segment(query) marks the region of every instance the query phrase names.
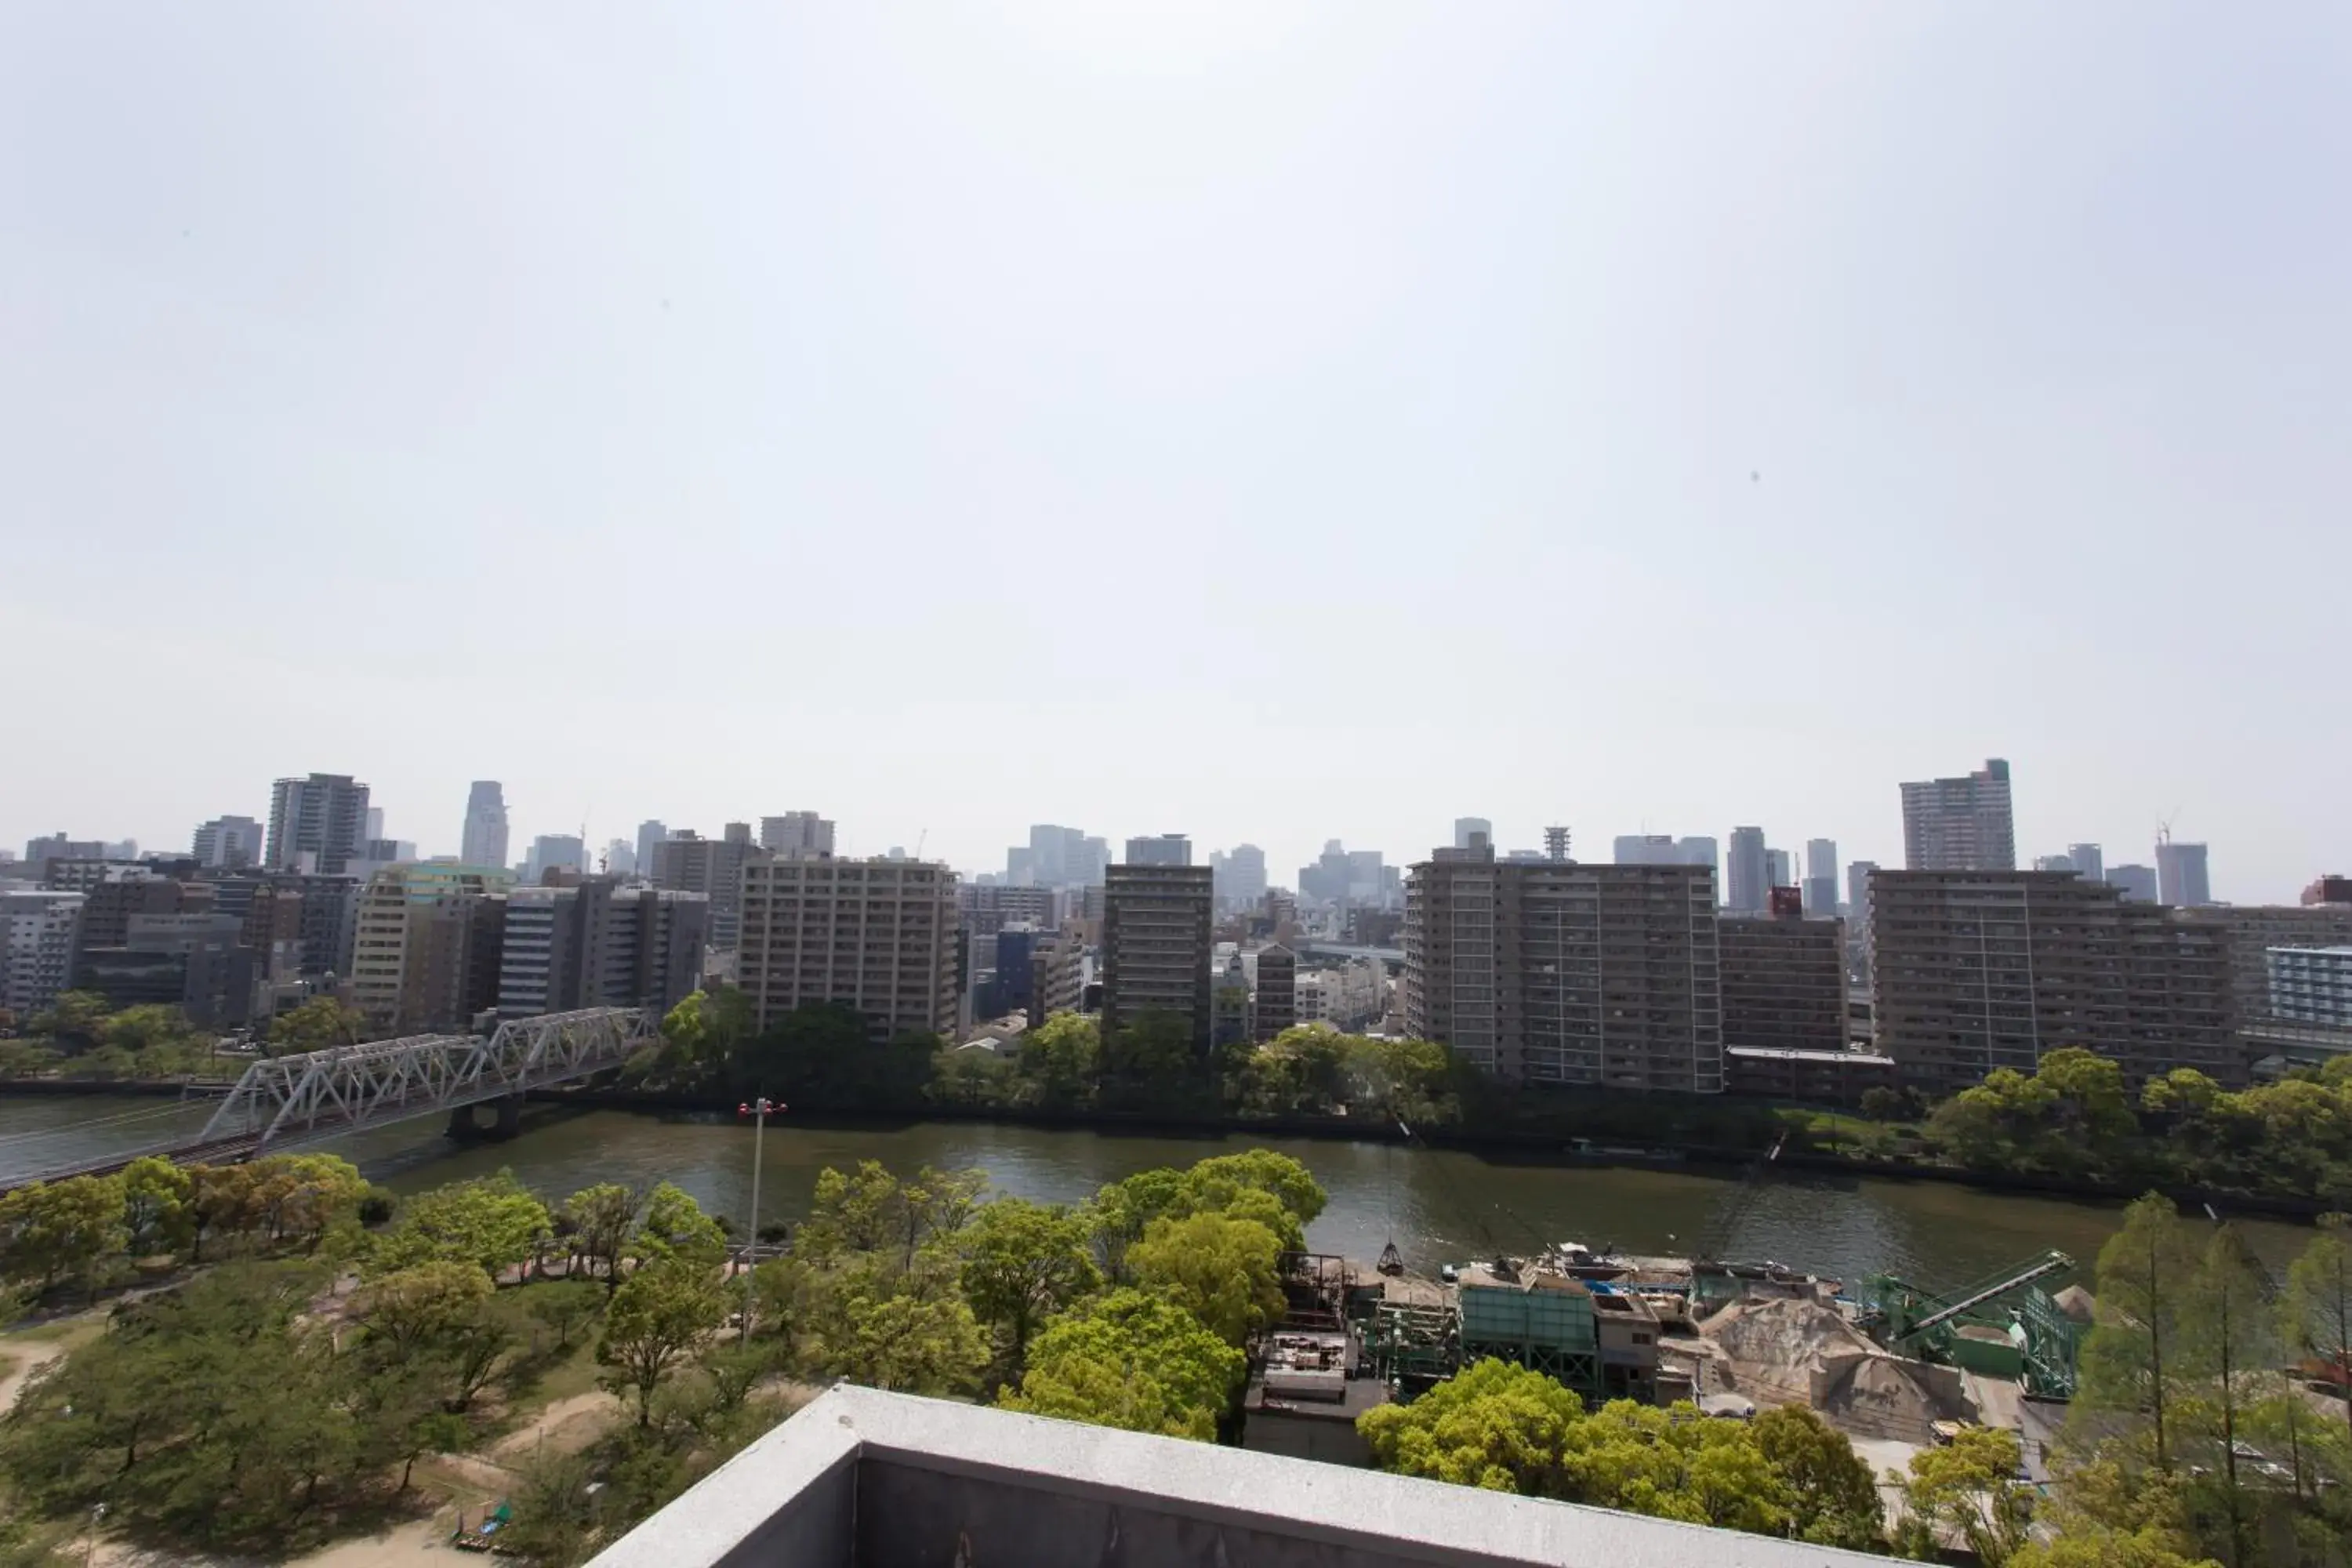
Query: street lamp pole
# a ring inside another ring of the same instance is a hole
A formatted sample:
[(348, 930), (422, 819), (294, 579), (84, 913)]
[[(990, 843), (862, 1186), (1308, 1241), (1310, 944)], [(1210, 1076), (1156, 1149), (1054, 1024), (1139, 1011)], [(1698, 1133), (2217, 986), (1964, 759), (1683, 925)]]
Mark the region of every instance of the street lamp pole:
[(782, 1104), (761, 1097), (739, 1104), (739, 1116), (752, 1116), (755, 1125), (753, 1181), (751, 1191), (750, 1226), (742, 1256), (743, 1300), (739, 1343), (748, 1343), (752, 1321), (754, 1253), (759, 1238), (758, 1218), (765, 1116), (786, 1109)]

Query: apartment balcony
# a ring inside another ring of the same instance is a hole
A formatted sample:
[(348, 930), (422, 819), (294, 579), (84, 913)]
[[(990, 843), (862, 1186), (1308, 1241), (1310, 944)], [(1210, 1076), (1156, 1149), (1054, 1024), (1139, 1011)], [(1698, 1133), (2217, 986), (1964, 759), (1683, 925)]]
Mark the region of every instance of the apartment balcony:
[(591, 1568), (892, 1568), (904, 1564), (1023, 1564), (1026, 1568), (1171, 1568), (1196, 1563), (1281, 1564), (1283, 1568), (1390, 1568), (1444, 1563), (1457, 1568), (1625, 1568), (1631, 1564), (1703, 1563), (1714, 1568), (1861, 1568), (1886, 1558), (1176, 1439), (1122, 1432), (936, 1400), (840, 1385), (814, 1401), (596, 1558)]

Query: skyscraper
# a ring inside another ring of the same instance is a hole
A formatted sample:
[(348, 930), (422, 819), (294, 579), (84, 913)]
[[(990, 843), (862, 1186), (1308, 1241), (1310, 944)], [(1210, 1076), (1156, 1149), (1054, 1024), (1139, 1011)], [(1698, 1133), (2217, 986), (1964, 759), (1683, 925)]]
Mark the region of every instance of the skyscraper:
[(2068, 847), (2067, 857), (2077, 874), (2085, 881), (2104, 881), (2105, 878), (2102, 847), (2095, 843), (2075, 843)]
[(626, 839), (615, 837), (608, 841), (604, 853), (602, 870), (606, 874), (617, 877), (629, 877), (636, 871), (635, 851), (632, 844)]
[(1766, 875), (1769, 887), (1773, 889), (1792, 888), (1797, 885), (1791, 852), (1769, 847), (1766, 850)]
[(2105, 879), (2108, 884), (2117, 888), (2126, 900), (2137, 902), (2155, 903), (2158, 901), (2159, 889), (2158, 873), (2154, 868), (2137, 864), (2122, 864), (2108, 868)]
[(642, 821), (637, 830), (635, 844), (635, 868), (638, 874), (651, 879), (656, 872), (656, 847), (670, 836), (665, 824), (656, 819)]
[(1460, 849), (1469, 848), (1473, 834), (1483, 835), (1489, 845), (1493, 843), (1492, 825), (1489, 819), (1465, 816), (1454, 819), (1454, 848)]
[(1834, 842), (1824, 837), (1808, 841), (1805, 852), (1803, 903), (1806, 913), (1816, 918), (1834, 918), (1838, 912), (1839, 881), (1838, 852)]
[(1211, 858), (1217, 900), (1234, 906), (1251, 906), (1264, 897), (1267, 884), (1265, 853), (1258, 846), (1244, 844)]
[(249, 816), (227, 816), (212, 819), (199, 826), (194, 836), (193, 855), (199, 866), (208, 869), (230, 869), (252, 868), (262, 859), (264, 838), (263, 826)]
[(571, 835), (542, 835), (534, 838), (526, 860), (523, 880), (526, 885), (538, 886), (548, 870), (561, 868), (578, 873), (585, 869), (585, 847), (581, 837)]
[(507, 812), (500, 782), (485, 780), (471, 783), (463, 826), (459, 859), (462, 865), (504, 869), (507, 866), (509, 839)]
[(1127, 841), (1125, 864), (1131, 866), (1187, 867), (1192, 865), (1191, 847), (1188, 837), (1181, 833), (1131, 837)]
[(1730, 837), (1725, 908), (1735, 914), (1759, 914), (1766, 910), (1770, 883), (1766, 843), (1761, 826), (1745, 826), (1735, 827)]
[(340, 873), (351, 860), (362, 858), (368, 815), (368, 786), (347, 775), (312, 773), (304, 778), (287, 777), (275, 781), (265, 857), (271, 869), (309, 870), (328, 874)]
[(2155, 850), (2160, 902), (2184, 908), (2211, 905), (2206, 844), (2174, 842), (2168, 837), (2159, 840)]
[(2017, 868), (2010, 770), (2005, 759), (1990, 759), (1982, 770), (1966, 776), (1902, 784), (1906, 868), (1914, 870), (2006, 870)]
[(1847, 894), (1852, 919), (1865, 931), (1868, 909), (1870, 879), (1879, 868), (1875, 862), (1856, 861), (1848, 864), (1846, 876)]

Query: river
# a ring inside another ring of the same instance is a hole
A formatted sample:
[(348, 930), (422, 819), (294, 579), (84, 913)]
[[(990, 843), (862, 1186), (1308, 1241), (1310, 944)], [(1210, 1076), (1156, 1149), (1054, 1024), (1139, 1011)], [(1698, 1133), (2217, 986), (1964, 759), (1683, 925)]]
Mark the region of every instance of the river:
[[(999, 1191), (1044, 1201), (1076, 1201), (1131, 1173), (1262, 1145), (1296, 1156), (1314, 1172), (1331, 1201), (1307, 1234), (1314, 1247), (1369, 1260), (1391, 1238), (1416, 1268), (1566, 1239), (1648, 1252), (1687, 1252), (1738, 1213), (1724, 1255), (1769, 1259), (1854, 1281), (1883, 1269), (1931, 1287), (1958, 1288), (2054, 1247), (2088, 1267), (2118, 1222), (2116, 1205), (1990, 1193), (1950, 1184), (1774, 1173), (1741, 1209), (1737, 1176), (1677, 1169), (1561, 1166), (1496, 1155), (1313, 1140), (1143, 1135), (969, 1122), (887, 1122), (856, 1128), (797, 1126), (788, 1118), (771, 1122), (764, 1140), (761, 1219), (796, 1220), (806, 1213), (819, 1171), (873, 1158), (901, 1173), (921, 1165), (984, 1170)], [(512, 1141), (460, 1146), (443, 1138), (438, 1119), (422, 1119), (323, 1145), (398, 1192), (507, 1169), (553, 1201), (591, 1183), (672, 1181), (713, 1210), (745, 1216), (751, 1189), (752, 1131), (736, 1120), (537, 1106)], [(212, 1107), (125, 1096), (0, 1098), (0, 1176), (184, 1136), (200, 1127)], [(2275, 1269), (2302, 1249), (2310, 1232), (2277, 1222), (2248, 1221), (2249, 1240)]]

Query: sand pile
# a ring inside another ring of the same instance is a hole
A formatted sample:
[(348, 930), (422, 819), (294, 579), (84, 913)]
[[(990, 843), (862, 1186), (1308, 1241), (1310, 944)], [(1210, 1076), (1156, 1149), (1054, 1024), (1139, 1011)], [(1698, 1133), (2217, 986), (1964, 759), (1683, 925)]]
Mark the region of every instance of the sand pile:
[(1786, 1297), (1731, 1303), (1705, 1321), (1699, 1331), (1721, 1348), (1738, 1372), (1802, 1394), (1813, 1375), (1842, 1356), (1871, 1353), (1875, 1347), (1834, 1308), (1811, 1300)]
[(1816, 1405), (1822, 1415), (1834, 1423), (1915, 1441), (1925, 1440), (1931, 1422), (1956, 1414), (1908, 1362), (1879, 1352), (1854, 1359), (1829, 1380)]

